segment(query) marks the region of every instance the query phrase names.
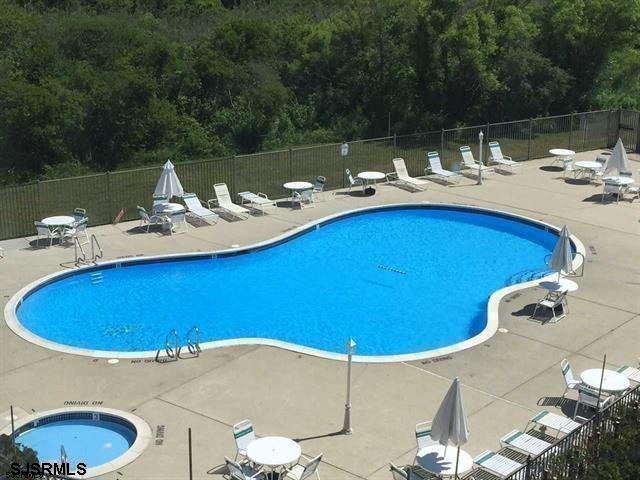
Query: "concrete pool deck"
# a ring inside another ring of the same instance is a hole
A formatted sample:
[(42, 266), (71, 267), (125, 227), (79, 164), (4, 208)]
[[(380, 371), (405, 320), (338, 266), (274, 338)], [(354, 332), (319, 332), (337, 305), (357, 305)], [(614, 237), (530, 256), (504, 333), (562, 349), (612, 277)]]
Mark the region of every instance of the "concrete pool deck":
[[(533, 288), (510, 294), (500, 303), (499, 326), (508, 329), (478, 346), (440, 358), (406, 363), (354, 365), (352, 409), (353, 436), (331, 435), (342, 428), (346, 364), (264, 346), (230, 347), (206, 351), (199, 358), (161, 365), (148, 361), (123, 360), (113, 366), (105, 360), (64, 354), (32, 345), (12, 333), (3, 321), (0, 326), (0, 411), (8, 410), (10, 403), (28, 413), (53, 409), (80, 402), (131, 411), (151, 424), (155, 438), (139, 459), (104, 479), (171, 479), (187, 477), (187, 426), (193, 429), (194, 479), (217, 478), (206, 472), (236, 452), (230, 425), (250, 417), (258, 435), (282, 435), (301, 440), (303, 452), (308, 455), (324, 452), (321, 474), (325, 479), (390, 479), (387, 463), (411, 463), (415, 451), (414, 424), (432, 418), (453, 377), (462, 379), (472, 438), (465, 449), (474, 456), (487, 449), (499, 449), (498, 439), (510, 430), (524, 427), (528, 419), (540, 409), (572, 413), (573, 401), (556, 406), (564, 387), (558, 363), (568, 357), (576, 373), (600, 365), (605, 352), (611, 367), (635, 363), (640, 351), (640, 201), (600, 204), (601, 187), (563, 179), (561, 172), (549, 170), (550, 158), (525, 163), (519, 174), (487, 174), (484, 186), (475, 186), (475, 178), (464, 178), (459, 185), (448, 187), (433, 182), (425, 192), (410, 193), (392, 185), (380, 185), (375, 196), (364, 197), (325, 193), (326, 200), (302, 211), (280, 208), (272, 214), (232, 223), (222, 220), (215, 226), (190, 227), (188, 234), (169, 236), (132, 230), (138, 222), (91, 228), (102, 244), (107, 259), (181, 252), (219, 250), (263, 241), (315, 219), (338, 212), (371, 205), (423, 201), (467, 204), (508, 211), (559, 226), (567, 224), (588, 250), (584, 277), (576, 279), (581, 289), (570, 295), (570, 314), (556, 325), (528, 321), (532, 307), (544, 292)], [(73, 247), (33, 248), (31, 238), (0, 241), (6, 256), (0, 260), (0, 292), (4, 305), (21, 287), (74, 261)], [(630, 155), (633, 173), (638, 176), (640, 157)], [(482, 253), (480, 245), (477, 252), (462, 252), (469, 262)], [(577, 160), (594, 159), (595, 152), (578, 153)], [(7, 421), (0, 415), (0, 429)]]

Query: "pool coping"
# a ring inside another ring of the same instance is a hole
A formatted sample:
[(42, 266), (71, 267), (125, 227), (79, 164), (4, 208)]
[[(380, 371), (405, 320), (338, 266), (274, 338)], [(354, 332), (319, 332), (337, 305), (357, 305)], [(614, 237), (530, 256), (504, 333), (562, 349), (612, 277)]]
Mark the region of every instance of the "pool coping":
[[(64, 413), (80, 412), (93, 413), (103, 413), (124, 419), (132, 424), (136, 430), (136, 439), (126, 452), (111, 461), (95, 467), (87, 468), (85, 474), (80, 478), (92, 478), (112, 472), (125, 466), (137, 459), (149, 445), (153, 437), (151, 428), (147, 422), (140, 417), (132, 413), (121, 410), (103, 407), (66, 407), (34, 413), (17, 420), (13, 428), (17, 430), (24, 425), (35, 420), (42, 418)], [(11, 425), (9, 425), (2, 430), (0, 430), (0, 434), (11, 435)], [(81, 477), (78, 475), (73, 476), (64, 476), (60, 477), (74, 479)], [(38, 460), (42, 463), (42, 459)]]
[[(339, 212), (307, 223), (270, 239), (247, 246), (216, 251), (179, 253), (111, 260), (94, 265), (83, 266), (73, 270), (66, 270), (55, 272), (30, 283), (21, 289), (7, 302), (4, 312), (5, 320), (10, 329), (21, 338), (39, 346), (63, 353), (100, 358), (128, 359), (155, 358), (157, 354), (156, 350), (149, 351), (131, 352), (96, 350), (74, 347), (47, 340), (35, 334), (23, 326), (17, 318), (17, 309), (22, 301), (32, 292), (53, 281), (59, 277), (70, 276), (82, 271), (99, 270), (109, 267), (119, 268), (123, 264), (149, 263), (151, 261), (169, 261), (173, 259), (190, 257), (205, 258), (246, 254), (272, 247), (339, 219), (372, 211), (412, 208), (430, 208), (468, 210), (501, 216), (521, 221), (558, 234), (561, 229), (549, 223), (506, 211), (459, 203), (438, 203), (423, 201), (411, 203), (397, 203), (371, 206)], [(353, 361), (360, 363), (387, 363), (412, 361), (443, 356), (479, 345), (492, 337), (498, 329), (499, 323), (498, 313), (500, 301), (506, 296), (517, 291), (535, 286), (541, 282), (554, 280), (558, 274), (553, 273), (538, 279), (507, 286), (493, 292), (488, 299), (487, 310), (487, 324), (483, 330), (472, 338), (445, 347), (407, 354), (389, 355), (353, 355)], [(261, 345), (286, 349), (294, 352), (332, 360), (347, 361), (347, 353), (336, 353), (283, 341), (265, 338), (237, 338), (200, 343), (202, 350), (231, 346)], [(574, 272), (582, 265), (586, 251), (581, 241), (572, 234), (570, 238), (576, 252), (573, 262)]]

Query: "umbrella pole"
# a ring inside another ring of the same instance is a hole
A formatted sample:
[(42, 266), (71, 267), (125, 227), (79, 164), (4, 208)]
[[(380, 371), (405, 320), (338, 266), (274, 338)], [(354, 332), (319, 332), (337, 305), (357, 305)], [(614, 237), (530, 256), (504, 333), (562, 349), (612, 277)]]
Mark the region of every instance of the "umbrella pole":
[(457, 480), (458, 478), (458, 470), (459, 462), (460, 446), (457, 447), (456, 462), (455, 468), (454, 479)]
[(606, 355), (605, 353), (603, 360), (603, 364), (602, 366), (601, 377), (598, 391), (597, 404), (597, 410), (599, 413), (599, 407), (603, 381), (605, 367), (606, 365)]

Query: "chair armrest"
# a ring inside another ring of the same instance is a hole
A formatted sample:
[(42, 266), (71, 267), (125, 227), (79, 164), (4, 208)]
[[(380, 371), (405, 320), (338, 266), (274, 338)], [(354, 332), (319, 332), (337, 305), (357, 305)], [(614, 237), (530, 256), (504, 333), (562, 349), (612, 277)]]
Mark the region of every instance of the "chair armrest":
[(504, 155), (503, 154), (503, 159), (510, 160), (508, 161), (513, 161), (512, 158), (512, 157)]
[(388, 181), (392, 180), (395, 177), (397, 180), (398, 176), (397, 172), (388, 172), (390, 173), (386, 173), (385, 175)]
[(207, 206), (210, 208), (217, 207), (218, 205), (218, 200), (216, 199), (211, 199), (207, 200)]
[(258, 192), (257, 195), (266, 199), (268, 199), (268, 196), (265, 194), (261, 192)]

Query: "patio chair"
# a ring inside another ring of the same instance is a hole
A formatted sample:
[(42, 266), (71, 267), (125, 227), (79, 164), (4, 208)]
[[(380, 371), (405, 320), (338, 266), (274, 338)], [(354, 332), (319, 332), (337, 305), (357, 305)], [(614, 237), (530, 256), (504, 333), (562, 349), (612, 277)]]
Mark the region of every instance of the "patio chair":
[(171, 223), (170, 234), (178, 233), (179, 234), (188, 232), (188, 225), (186, 219), (186, 214), (184, 210), (177, 212), (172, 212), (167, 215)]
[(321, 198), (323, 197), (324, 190), (326, 186), (326, 177), (322, 176), (317, 176), (313, 187), (313, 194)]
[(388, 181), (392, 181), (395, 179), (396, 184), (401, 184), (417, 190), (425, 190), (429, 183), (428, 181), (416, 178), (410, 176), (407, 169), (406, 164), (403, 158), (396, 158), (392, 160), (395, 171), (386, 174)]
[(624, 365), (616, 370), (617, 372), (622, 374), (628, 378), (628, 379), (637, 383), (640, 383), (640, 369), (626, 365)]
[(227, 478), (234, 480), (267, 480), (267, 475), (259, 469), (257, 470), (247, 464), (240, 464), (236, 462), (231, 460), (225, 456), (225, 464), (227, 468), (229, 473)]
[(318, 469), (323, 455), (322, 453), (312, 459), (301, 455), (307, 462), (305, 466), (299, 463), (291, 467), (284, 470), (284, 476), (279, 477), (292, 480), (305, 480), (315, 475), (318, 480), (321, 480)]
[(248, 418), (242, 421), (233, 425), (233, 433), (237, 448), (236, 460), (240, 457), (246, 457), (246, 447), (256, 438), (252, 423)]
[(301, 209), (308, 207), (315, 207), (315, 205), (313, 193), (313, 189), (306, 189), (308, 190), (303, 190), (299, 192), (295, 191), (294, 190), (292, 198), (294, 205), (297, 203)]
[(348, 193), (350, 193), (353, 187), (356, 186), (363, 186), (364, 189), (364, 180), (360, 178), (354, 178), (350, 170), (351, 169), (345, 169), (345, 172), (347, 176), (347, 178), (349, 182), (349, 186)]
[[(635, 182), (631, 184), (624, 187), (622, 194), (623, 199), (628, 194), (633, 195), (631, 196), (640, 199), (640, 184)], [(629, 172), (620, 172), (620, 177), (627, 177), (631, 178), (633, 173)], [(633, 201), (633, 197), (632, 199), (631, 201)]]
[(495, 475), (501, 478), (505, 478), (507, 477), (524, 466), (524, 465), (492, 451), (486, 451), (474, 458), (474, 462), (482, 469), (486, 470)]
[(202, 222), (216, 224), (219, 217), (216, 213), (205, 207), (202, 201), (197, 196), (195, 193), (184, 193), (182, 198), (190, 214)]
[(537, 426), (546, 433), (548, 429), (556, 430), (556, 439), (560, 434), (567, 435), (582, 425), (574, 420), (545, 410), (540, 412), (530, 419), (525, 428), (524, 431), (528, 431), (528, 426), (532, 423)]
[(80, 241), (80, 237), (84, 235), (84, 242), (80, 242), (80, 246), (81, 245), (89, 244), (89, 239), (87, 231), (88, 221), (89, 219), (86, 217), (81, 220), (74, 223), (72, 227), (65, 227), (62, 234), (63, 239), (68, 238), (78, 238)]
[(561, 362), (561, 369), (562, 373), (566, 386), (562, 398), (565, 398), (569, 390), (577, 390), (582, 382), (578, 380), (576, 380), (573, 374), (572, 369), (567, 359), (563, 359)]
[(575, 419), (581, 405), (600, 411), (605, 408), (615, 400), (615, 396), (608, 395), (604, 392), (600, 392), (600, 396), (598, 395), (598, 391), (591, 388), (586, 385), (581, 385), (578, 389), (578, 397), (572, 418)]
[(79, 208), (79, 207), (74, 209), (73, 214), (73, 216), (77, 222), (87, 217), (86, 210), (83, 208)]
[(241, 198), (241, 205), (244, 206), (247, 202), (251, 209), (259, 211), (264, 215), (266, 207), (277, 207), (276, 201), (269, 199), (267, 195), (263, 193), (259, 192), (257, 194), (247, 191), (245, 192), (241, 192), (238, 194)]
[(496, 168), (504, 169), (508, 169), (512, 174), (514, 168), (523, 166), (520, 163), (513, 161), (511, 157), (503, 155), (500, 147), (499, 142), (492, 141), (488, 143), (490, 151), (490, 162), (498, 166)]
[(461, 146), (460, 149), (463, 161), (462, 166), (468, 169), (473, 170), (476, 176), (481, 172), (484, 173), (493, 173), (495, 168), (483, 165), (481, 162), (476, 162), (471, 149), (469, 146)]
[(415, 454), (413, 465), (415, 465), (419, 456), (420, 451), (424, 448), (439, 443), (431, 437), (432, 421), (427, 422), (423, 422), (416, 424), (415, 429), (416, 447), (417, 445), (416, 456)]
[(156, 208), (158, 205), (162, 205), (168, 203), (168, 199), (169, 200), (167, 195), (155, 195), (154, 194), (153, 199), (152, 211), (155, 213)]
[(218, 183), (214, 185), (214, 191), (216, 195), (216, 199), (211, 199), (207, 201), (210, 208), (218, 207), (231, 218), (237, 218), (243, 220), (249, 219), (250, 211), (239, 205), (233, 204), (227, 185), (224, 183)]
[(578, 177), (583, 172), (580, 168), (576, 168), (573, 162), (573, 158), (567, 158), (563, 160), (563, 177), (565, 178), (569, 175), (573, 175), (574, 179)]
[[(541, 307), (551, 310), (553, 322), (556, 323), (561, 319), (565, 317), (569, 311), (567, 297), (567, 291), (561, 292), (549, 292), (545, 297), (538, 301), (530, 318), (535, 320), (537, 311)], [(556, 315), (556, 308), (561, 308), (561, 315)]]
[(170, 219), (166, 217), (158, 215), (154, 215), (150, 216), (144, 207), (136, 206), (140, 216), (140, 223), (137, 227), (143, 229), (146, 224), (146, 232), (148, 233), (151, 226), (154, 225), (163, 225), (167, 223), (170, 223)]
[(535, 456), (539, 455), (547, 449), (552, 446), (552, 444), (541, 439), (520, 431), (516, 429), (507, 434), (500, 439), (501, 444), (503, 444), (515, 450), (525, 454)]
[(59, 237), (59, 230), (56, 228), (52, 229), (47, 225), (39, 221), (35, 221), (34, 226), (36, 227), (37, 235), (36, 246), (39, 246), (40, 239), (42, 238), (51, 240), (49, 246), (52, 246), (53, 239)]
[(624, 191), (624, 186), (618, 183), (604, 181), (603, 186), (603, 191), (601, 195), (601, 203), (603, 203), (606, 195), (614, 195), (617, 203), (619, 203), (619, 200), (622, 195)]
[(393, 479), (394, 480), (407, 480), (421, 479), (423, 478), (414, 473), (409, 467), (401, 468), (392, 463), (391, 462), (389, 466)]
[(425, 170), (425, 175), (429, 170), (435, 176), (447, 182), (457, 182), (461, 176), (459, 173), (443, 169), (438, 152), (433, 151), (427, 153), (427, 155), (429, 166)]

